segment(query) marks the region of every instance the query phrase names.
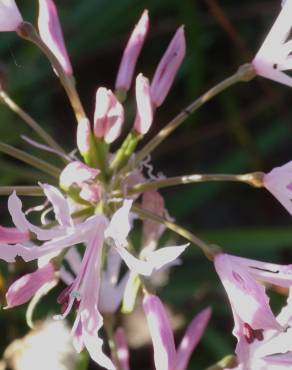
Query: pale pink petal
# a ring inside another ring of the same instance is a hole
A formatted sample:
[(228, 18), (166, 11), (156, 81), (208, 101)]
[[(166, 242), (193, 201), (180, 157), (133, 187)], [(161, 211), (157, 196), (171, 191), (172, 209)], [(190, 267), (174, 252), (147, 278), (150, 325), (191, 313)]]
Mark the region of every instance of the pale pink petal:
[(176, 260), (185, 250), (189, 245), (190, 244), (184, 244), (186, 245), (178, 246), (174, 246), (164, 247), (150, 253), (146, 256), (147, 262), (149, 262), (153, 269), (159, 270), (160, 269), (166, 265)]
[(39, 32), (41, 37), (43, 41), (52, 52), (58, 60), (66, 74), (72, 75), (72, 68), (65, 45), (62, 31), (56, 7), (53, 0), (39, 0), (39, 5), (38, 26)]
[(119, 362), (121, 366), (121, 370), (130, 370), (129, 363), (129, 350), (125, 333), (124, 329), (120, 326), (116, 331), (114, 335), (114, 340), (117, 350), (117, 355)]
[(183, 370), (187, 369), (187, 366), (191, 355), (201, 338), (204, 332), (210, 318), (211, 314), (211, 309), (207, 308), (199, 313), (192, 321), (189, 325), (183, 338), (178, 348), (177, 353), (175, 370)]
[(90, 150), (90, 146), (91, 130), (90, 123), (88, 119), (84, 118), (84, 119), (79, 120), (77, 127), (77, 146), (80, 153), (84, 156), (86, 156)]
[(80, 353), (84, 348), (83, 336), (82, 329), (82, 325), (80, 321), (73, 332), (71, 333), (73, 338), (73, 345), (77, 353)]
[(151, 275), (153, 271), (153, 264), (147, 261), (141, 260), (135, 257), (124, 247), (116, 246), (116, 249), (130, 270), (131, 270), (137, 274), (140, 274), (145, 276), (149, 276)]
[(291, 68), (290, 61), (288, 55), (292, 52), (292, 47), (291, 43), (285, 43), (291, 29), (292, 23), (291, 17), (292, 9), (292, 2), (289, 0), (284, 3), (281, 11), (260, 49), (256, 55), (252, 63), (255, 68), (258, 75), (271, 79), (289, 86), (292, 87), (292, 78), (288, 75), (282, 72), (283, 70), (287, 70)]
[(60, 176), (60, 184), (65, 190), (69, 189), (71, 185), (76, 184), (81, 187), (85, 182), (91, 181), (95, 179), (98, 175), (100, 172), (98, 169), (92, 168), (88, 166), (82, 162), (78, 161), (73, 161), (66, 166), (62, 172)]
[(70, 285), (74, 282), (74, 276), (69, 272), (62, 266), (61, 267), (59, 271), (60, 278), (65, 284), (69, 286)]
[(43, 189), (45, 194), (47, 198), (53, 206), (54, 211), (56, 219), (61, 226), (69, 227), (73, 226), (73, 222), (70, 214), (69, 205), (67, 201), (60, 191), (55, 187), (52, 186), (48, 184), (40, 184), (39, 182), (40, 187)]
[(147, 320), (148, 326), (152, 340), (154, 352), (154, 359), (156, 370), (173, 370), (176, 359), (176, 353), (173, 335), (169, 320), (166, 313), (162, 303), (159, 298), (153, 295), (146, 294), (143, 300), (143, 306), (144, 310)]
[(8, 198), (8, 208), (14, 224), (20, 231), (25, 232), (30, 231), (36, 234), (39, 240), (49, 240), (65, 233), (61, 230), (57, 230), (56, 228), (48, 230), (37, 227), (30, 223), (26, 218), (22, 210), (22, 203), (14, 191)]
[(54, 269), (53, 265), (50, 263), (45, 266), (23, 276), (14, 282), (9, 288), (6, 294), (6, 298), (8, 306), (8, 308), (14, 307), (25, 303), (32, 298), (33, 295), (46, 283), (53, 279)]
[(107, 115), (111, 105), (111, 91), (103, 87), (101, 87), (97, 89), (95, 102), (94, 123), (94, 135), (98, 138), (103, 138), (105, 134), (106, 127)]
[(122, 59), (119, 68), (115, 85), (115, 89), (121, 89), (127, 91), (129, 90), (132, 80), (136, 64), (147, 34), (149, 26), (149, 22), (148, 11), (145, 9), (139, 21), (135, 27), (129, 39), (126, 47), (123, 53)]
[(214, 261), (216, 270), (226, 291), (230, 302), (233, 309), (243, 322), (248, 324), (253, 330), (262, 329), (276, 329), (281, 330), (281, 326), (277, 322), (269, 305), (269, 299), (265, 292), (265, 288), (254, 279), (247, 268), (239, 263), (230, 256), (226, 254), (218, 254)]
[(12, 227), (6, 227), (0, 226), (0, 243), (14, 244), (18, 243), (22, 243), (30, 240), (30, 237), (29, 232), (25, 231), (24, 232)]
[(77, 247), (72, 247), (67, 253), (65, 256), (65, 258), (70, 268), (74, 273), (76, 275), (78, 274), (82, 261), (81, 257), (79, 253), (76, 248)]
[(152, 102), (155, 107), (159, 107), (165, 99), (170, 89), (179, 68), (184, 58), (186, 50), (184, 31), (183, 27), (180, 27), (177, 31), (169, 45), (158, 66), (155, 72), (153, 79), (151, 83), (151, 96)]
[(135, 131), (139, 134), (145, 135), (149, 130), (152, 124), (153, 120), (153, 112), (151, 100), (150, 91), (149, 80), (141, 74), (139, 74), (136, 79), (136, 95), (137, 111), (134, 126)]
[(1, 0), (0, 3), (0, 31), (16, 31), (18, 26), (23, 22), (23, 20), (18, 8), (14, 0)]

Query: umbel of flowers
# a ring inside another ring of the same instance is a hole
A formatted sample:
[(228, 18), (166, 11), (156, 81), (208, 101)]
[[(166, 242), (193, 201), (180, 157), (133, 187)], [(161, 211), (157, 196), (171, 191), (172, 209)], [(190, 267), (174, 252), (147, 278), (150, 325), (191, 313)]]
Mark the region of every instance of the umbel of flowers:
[[(220, 248), (214, 248), (187, 230), (170, 220), (159, 189), (168, 186), (207, 181), (238, 181), (269, 190), (291, 214), (292, 166), (290, 162), (266, 174), (259, 172), (236, 175), (219, 175), (198, 174), (169, 178), (154, 177), (147, 161), (149, 154), (191, 114), (220, 92), (240, 81), (248, 81), (258, 75), (292, 86), (292, 79), (284, 71), (291, 69), (292, 40), (287, 40), (292, 24), (292, 0), (285, 1), (278, 17), (262, 46), (251, 63), (241, 66), (236, 73), (224, 80), (194, 101), (163, 128), (161, 132), (137, 152), (137, 145), (151, 128), (157, 110), (166, 99), (186, 52), (184, 27), (178, 28), (150, 80), (140, 72), (135, 75), (135, 68), (149, 28), (149, 13), (144, 10), (125, 47), (118, 72), (114, 91), (101, 86), (96, 89), (95, 109), (93, 117), (88, 117), (83, 107), (75, 86), (73, 68), (66, 49), (56, 7), (53, 0), (39, 0), (38, 28), (24, 20), (14, 0), (0, 0), (0, 31), (15, 31), (20, 37), (33, 43), (46, 55), (65, 91), (76, 117), (77, 124), (76, 137), (78, 156), (67, 155), (59, 144), (50, 136), (27, 114), (2, 90), (0, 96), (1, 100), (21, 116), (42, 139), (42, 143), (30, 142), (42, 149), (55, 153), (65, 161), (64, 168), (59, 168), (1, 142), (0, 151), (24, 161), (58, 179), (59, 187), (41, 183), (32, 185), (0, 188), (0, 193), (8, 195), (8, 210), (12, 220), (12, 227), (0, 226), (0, 259), (13, 264), (18, 256), (27, 262), (37, 260), (37, 268), (14, 282), (6, 293), (7, 309), (27, 302), (32, 298), (33, 306), (40, 295), (61, 280), (67, 285), (58, 298), (55, 319), (64, 319), (71, 311), (75, 315), (72, 331), (73, 344), (78, 352), (86, 348), (91, 358), (105, 369), (129, 370), (129, 352), (124, 329), (116, 323), (115, 316), (123, 305), (123, 312), (132, 312), (137, 299), (141, 298), (153, 345), (154, 361), (157, 370), (184, 370), (209, 321), (211, 310), (207, 308), (199, 313), (190, 324), (180, 344), (176, 350), (172, 330), (162, 302), (154, 293), (157, 288), (157, 275), (179, 262), (178, 258), (191, 243), (198, 246), (215, 267), (229, 298), (235, 324), (233, 332), (238, 341), (233, 365), (227, 360), (219, 363), (220, 369), (227, 368), (254, 370), (287, 369), (292, 367), (291, 292), (285, 306), (277, 317), (272, 313), (265, 287), (265, 283), (290, 288), (292, 281), (292, 267), (256, 261), (227, 254)], [(133, 83), (135, 83), (136, 114), (130, 131), (117, 151), (111, 153), (111, 145), (124, 131), (125, 112), (123, 104)], [(38, 195), (46, 198), (40, 225), (32, 224), (23, 210), (20, 195)], [(158, 248), (160, 238), (166, 227), (187, 239), (187, 244)], [(132, 249), (129, 235), (137, 217), (143, 220), (140, 250)], [(104, 340), (111, 341), (112, 352), (108, 353), (104, 348)], [(106, 334), (101, 336), (105, 313), (110, 323), (105, 326)], [(44, 221), (50, 206), (55, 219)], [(121, 277), (122, 263), (128, 267)]]

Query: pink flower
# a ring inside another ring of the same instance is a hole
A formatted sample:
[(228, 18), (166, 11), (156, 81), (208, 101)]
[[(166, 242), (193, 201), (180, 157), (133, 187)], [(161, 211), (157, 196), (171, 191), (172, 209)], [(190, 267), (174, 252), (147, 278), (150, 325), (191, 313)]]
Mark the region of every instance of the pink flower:
[(119, 68), (116, 81), (115, 88), (123, 90), (128, 91), (131, 85), (136, 64), (147, 34), (149, 26), (149, 22), (148, 11), (145, 9), (139, 21), (135, 27), (131, 35), (123, 54), (121, 62)]
[(156, 70), (153, 78), (151, 84), (151, 98), (153, 103), (155, 107), (159, 107), (165, 99), (170, 89), (179, 68), (184, 58), (186, 50), (184, 30), (181, 26), (177, 31), (169, 45), (160, 62)]
[(290, 33), (292, 22), (291, 16), (292, 12), (292, 0), (288, 0), (282, 3), (283, 7), (278, 17), (257, 54), (252, 62), (257, 74), (275, 81), (282, 83), (291, 87), (292, 85), (292, 77), (291, 77), (283, 72), (292, 68), (292, 59), (291, 55), (292, 47), (292, 40), (286, 40)]
[(135, 131), (140, 134), (145, 135), (149, 130), (152, 124), (153, 118), (153, 111), (151, 101), (149, 82), (147, 78), (146, 78), (141, 74), (139, 74), (136, 79), (136, 93), (137, 111), (134, 126)]
[(72, 68), (65, 45), (62, 31), (56, 7), (53, 0), (39, 0), (39, 5), (38, 26), (39, 32), (41, 37), (43, 41), (52, 52), (58, 60), (66, 74), (72, 75)]
[(29, 301), (36, 292), (46, 283), (52, 280), (54, 275), (54, 266), (49, 262), (46, 266), (39, 268), (35, 271), (27, 274), (23, 276), (14, 282), (9, 288), (6, 294), (7, 305), (8, 304), (7, 308), (11, 308), (20, 305)]
[(94, 117), (94, 133), (97, 138), (104, 138), (105, 142), (109, 144), (116, 140), (119, 136), (121, 132), (122, 127), (124, 120), (124, 110), (122, 105), (118, 101), (112, 91), (102, 87), (97, 90), (96, 97), (96, 103)]
[(0, 31), (16, 31), (18, 27), (23, 21), (23, 19), (16, 4), (14, 0), (1, 0), (0, 3)]
[(269, 305), (269, 299), (265, 291), (265, 287), (259, 282), (264, 282), (286, 287), (292, 286), (292, 265), (279, 265), (268, 263), (237, 257), (222, 253), (217, 255), (214, 261), (216, 270), (227, 293), (233, 313), (235, 313), (245, 325), (245, 329), (248, 329), (245, 337), (249, 340), (249, 336), (258, 331), (268, 329), (281, 330), (281, 326), (276, 319)]
[(0, 226), (0, 243), (14, 244), (18, 243), (22, 243), (30, 240), (30, 236), (28, 231), (24, 231), (24, 232), (21, 231), (16, 228), (10, 227), (6, 227)]
[(177, 351), (175, 347), (174, 339), (169, 320), (162, 303), (157, 296), (146, 294), (143, 300), (143, 305), (147, 320), (150, 333), (152, 340), (154, 352), (154, 360), (156, 370), (186, 370), (191, 355), (204, 332), (206, 326), (210, 318), (211, 312), (209, 308), (203, 310), (200, 314), (195, 317), (187, 329)]
[(292, 195), (292, 160), (286, 164), (280, 167), (277, 167), (264, 176), (263, 183), (266, 189), (272, 193), (279, 202), (286, 208), (288, 212), (292, 215), (292, 201), (291, 203)]

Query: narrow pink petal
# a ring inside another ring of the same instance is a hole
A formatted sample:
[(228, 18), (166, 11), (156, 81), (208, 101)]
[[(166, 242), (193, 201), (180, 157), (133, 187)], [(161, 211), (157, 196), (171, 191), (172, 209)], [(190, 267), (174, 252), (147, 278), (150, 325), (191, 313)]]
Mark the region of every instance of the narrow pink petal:
[(277, 329), (281, 330), (281, 325), (277, 322), (269, 305), (269, 299), (265, 292), (265, 288), (255, 280), (255, 279), (250, 273), (247, 267), (239, 263), (230, 256), (226, 254), (218, 254), (214, 261), (216, 270), (227, 293), (230, 302), (233, 309), (243, 322), (248, 324), (253, 330), (264, 329)]
[(117, 350), (117, 355), (119, 362), (121, 366), (121, 370), (130, 370), (129, 363), (129, 350), (125, 333), (123, 328), (119, 327), (116, 331), (114, 335), (114, 340)]
[(10, 227), (6, 227), (0, 226), (0, 243), (14, 244), (18, 243), (22, 243), (27, 241), (31, 239), (30, 238), (29, 232), (25, 231), (24, 233), (16, 228)]
[(151, 100), (150, 91), (149, 80), (141, 74), (139, 74), (136, 79), (136, 95), (137, 111), (134, 126), (135, 131), (140, 134), (145, 135), (149, 130), (152, 124), (153, 120), (153, 112)]
[(165, 266), (166, 265), (173, 262), (174, 261), (182, 254), (189, 245), (190, 244), (186, 244), (181, 246), (176, 246), (164, 247), (150, 253), (146, 256), (147, 262), (151, 265), (153, 269), (158, 270)]
[(53, 206), (54, 211), (56, 219), (61, 226), (64, 226), (69, 227), (73, 225), (73, 222), (70, 213), (69, 206), (68, 202), (59, 190), (59, 189), (48, 184), (42, 184), (38, 183), (44, 191), (45, 194), (48, 199)]
[(16, 31), (18, 26), (23, 22), (23, 20), (18, 8), (14, 0), (1, 0), (0, 3), (0, 31)]
[(154, 359), (156, 370), (173, 370), (176, 359), (176, 353), (174, 340), (172, 331), (169, 320), (165, 311), (163, 305), (160, 300), (157, 296), (146, 294), (143, 300), (143, 306), (144, 310), (147, 320), (148, 326), (152, 340), (154, 352)]
[(149, 276), (152, 274), (153, 270), (153, 265), (152, 263), (147, 261), (141, 260), (135, 257), (124, 247), (118, 246), (117, 244), (116, 249), (130, 270), (131, 270), (137, 274), (140, 274), (145, 276)]
[(79, 271), (81, 264), (82, 260), (80, 254), (77, 250), (76, 247), (72, 247), (67, 253), (65, 256), (65, 258), (69, 265), (71, 270), (73, 271), (75, 275), (77, 275)]
[(95, 102), (94, 123), (94, 135), (98, 138), (103, 138), (105, 134), (106, 128), (106, 126), (107, 114), (110, 108), (111, 104), (111, 91), (103, 87), (101, 87), (97, 89)]
[(85, 119), (81, 119), (78, 123), (77, 130), (77, 146), (79, 151), (82, 155), (86, 155), (90, 150), (90, 144), (91, 130), (90, 123), (88, 119), (84, 118)]
[(135, 27), (131, 35), (123, 54), (116, 80), (115, 88), (124, 90), (128, 91), (131, 85), (136, 64), (147, 34), (149, 26), (149, 20), (148, 11), (145, 9), (139, 21)]
[(184, 58), (186, 50), (184, 31), (183, 27), (180, 27), (177, 31), (169, 45), (158, 66), (155, 72), (153, 79), (151, 83), (151, 94), (152, 102), (155, 107), (159, 107), (165, 99), (171, 87), (178, 70)]
[(31, 299), (34, 294), (46, 283), (53, 279), (54, 271), (54, 266), (50, 263), (43, 267), (33, 272), (25, 275), (20, 278), (13, 283), (9, 288), (6, 294), (6, 298), (7, 302), (9, 308), (17, 306), (27, 302), (27, 301)]
[(97, 177), (100, 172), (98, 169), (92, 168), (88, 166), (82, 162), (78, 161), (73, 161), (66, 166), (62, 172), (60, 176), (60, 185), (65, 189), (69, 189), (71, 185), (76, 184), (81, 187), (85, 182), (93, 180)]
[(63, 68), (66, 74), (72, 75), (72, 68), (65, 45), (62, 31), (56, 7), (53, 0), (39, 0), (39, 5), (38, 26), (39, 32), (41, 37), (43, 41), (56, 57)]
[(177, 351), (177, 354), (175, 370), (183, 370), (187, 369), (187, 366), (191, 355), (201, 338), (204, 333), (206, 327), (210, 318), (211, 314), (211, 309), (207, 308), (202, 311), (191, 321), (181, 342)]

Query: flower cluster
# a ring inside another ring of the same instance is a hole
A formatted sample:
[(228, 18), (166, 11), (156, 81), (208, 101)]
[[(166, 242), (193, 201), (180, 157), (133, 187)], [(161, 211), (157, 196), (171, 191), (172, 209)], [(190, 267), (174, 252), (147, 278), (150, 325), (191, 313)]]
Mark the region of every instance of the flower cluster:
[[(291, 78), (283, 72), (291, 68), (292, 40), (287, 40), (292, 24), (292, 0), (285, 0), (279, 16), (262, 46), (251, 63), (241, 67), (235, 75), (191, 104), (135, 155), (137, 145), (151, 129), (156, 111), (166, 99), (186, 52), (186, 45), (183, 26), (178, 28), (161, 59), (151, 80), (138, 72), (135, 81), (136, 114), (130, 131), (117, 151), (111, 153), (111, 144), (123, 135), (125, 117), (124, 104), (134, 79), (136, 65), (149, 28), (148, 11), (144, 11), (134, 29), (124, 50), (113, 91), (105, 87), (97, 87), (94, 114), (91, 119), (87, 117), (74, 84), (72, 65), (66, 49), (58, 14), (53, 0), (39, 0), (38, 30), (23, 20), (14, 0), (0, 0), (0, 31), (15, 31), (21, 37), (36, 44), (48, 58), (68, 97), (77, 120), (76, 143), (79, 155), (67, 155), (57, 143), (40, 128), (34, 128), (47, 145), (36, 144), (41, 148), (62, 156), (66, 163), (62, 170), (33, 157), (25, 158), (33, 165), (57, 177), (59, 188), (46, 183), (28, 188), (20, 187), (9, 190), (8, 207), (13, 227), (0, 226), (0, 259), (13, 264), (19, 256), (26, 262), (37, 260), (38, 266), (36, 270), (19, 278), (9, 288), (6, 294), (7, 309), (27, 302), (53, 282), (62, 281), (66, 286), (57, 298), (60, 312), (54, 316), (56, 320), (65, 319), (72, 311), (75, 315), (71, 334), (76, 351), (80, 352), (85, 347), (93, 360), (106, 369), (129, 370), (129, 352), (124, 329), (112, 322), (112, 331), (107, 332), (108, 339), (115, 345), (115, 353), (108, 355), (103, 346), (105, 337), (101, 333), (105, 317), (114, 317), (123, 302), (123, 310), (131, 312), (137, 299), (142, 296), (143, 307), (153, 345), (155, 366), (157, 370), (186, 370), (192, 352), (203, 334), (211, 314), (209, 307), (202, 311), (192, 320), (177, 350), (169, 320), (164, 307), (157, 295), (150, 294), (161, 282), (161, 277), (172, 266), (180, 263), (179, 258), (190, 244), (158, 248), (161, 235), (167, 227), (200, 247), (207, 257), (212, 261), (226, 291), (230, 302), (235, 324), (234, 333), (238, 341), (236, 349), (236, 369), (245, 370), (285, 369), (292, 366), (291, 328), (292, 282), (292, 267), (261, 262), (229, 255), (212, 247), (172, 221), (165, 207), (164, 200), (159, 191), (160, 187), (203, 181), (240, 181), (269, 190), (292, 215), (292, 162), (267, 173), (254, 173), (242, 175), (194, 175), (177, 178), (154, 177), (146, 156), (192, 113), (212, 97), (235, 82), (248, 81), (257, 74), (291, 86)], [(33, 224), (23, 210), (17, 191), (34, 192), (46, 198), (40, 226)], [(287, 304), (276, 317), (270, 306), (265, 284), (291, 288)], [(129, 236), (137, 217), (143, 219), (140, 250), (133, 248)], [(46, 217), (52, 210), (53, 218)]]

